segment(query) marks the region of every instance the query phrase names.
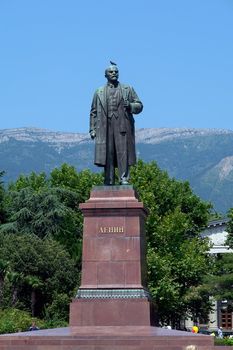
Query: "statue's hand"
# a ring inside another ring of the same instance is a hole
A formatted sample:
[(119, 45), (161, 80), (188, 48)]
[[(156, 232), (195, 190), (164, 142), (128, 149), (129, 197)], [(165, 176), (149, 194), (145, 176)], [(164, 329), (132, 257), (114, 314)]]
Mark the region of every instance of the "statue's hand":
[(96, 132), (95, 131), (91, 131), (90, 134), (92, 141), (96, 136)]
[(129, 110), (129, 112), (131, 107), (130, 106), (130, 102), (128, 100), (124, 100), (124, 105), (125, 109)]

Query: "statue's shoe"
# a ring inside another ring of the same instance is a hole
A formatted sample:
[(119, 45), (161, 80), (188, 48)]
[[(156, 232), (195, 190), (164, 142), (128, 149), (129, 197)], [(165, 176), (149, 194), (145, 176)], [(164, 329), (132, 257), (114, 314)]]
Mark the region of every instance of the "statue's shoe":
[(124, 180), (121, 180), (120, 184), (123, 185), (128, 185), (129, 183), (126, 179), (122, 179)]

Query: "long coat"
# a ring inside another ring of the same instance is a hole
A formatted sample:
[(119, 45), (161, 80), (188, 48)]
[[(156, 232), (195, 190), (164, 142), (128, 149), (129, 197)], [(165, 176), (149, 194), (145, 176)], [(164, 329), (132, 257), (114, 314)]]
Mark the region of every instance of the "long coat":
[[(106, 162), (107, 126), (108, 115), (107, 114), (107, 85), (97, 89), (94, 95), (91, 107), (90, 118), (90, 133), (95, 131), (96, 135), (95, 144), (95, 154), (94, 163), (99, 166), (105, 166)], [(128, 165), (132, 165), (136, 163), (135, 140), (135, 131), (133, 114), (137, 114), (141, 112), (143, 108), (142, 104), (133, 88), (127, 85), (119, 84), (120, 86), (121, 95), (118, 102), (120, 104), (122, 101), (122, 99), (130, 102), (130, 111), (124, 109), (124, 115), (121, 120), (120, 132), (126, 132), (127, 138)]]

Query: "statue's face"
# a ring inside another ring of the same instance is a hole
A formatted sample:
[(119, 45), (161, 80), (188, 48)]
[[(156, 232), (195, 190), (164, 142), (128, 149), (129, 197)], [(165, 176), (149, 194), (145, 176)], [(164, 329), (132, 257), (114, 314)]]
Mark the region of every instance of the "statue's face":
[(119, 73), (118, 68), (115, 66), (110, 66), (110, 67), (106, 69), (105, 74), (106, 79), (107, 77), (108, 82), (114, 83), (114, 82), (118, 81)]

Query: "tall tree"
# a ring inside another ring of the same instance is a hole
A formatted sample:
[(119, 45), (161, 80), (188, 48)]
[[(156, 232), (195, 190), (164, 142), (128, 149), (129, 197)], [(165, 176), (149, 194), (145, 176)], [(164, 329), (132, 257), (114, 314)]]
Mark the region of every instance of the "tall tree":
[(33, 173), (27, 177), (21, 176), (15, 183), (10, 185), (7, 196), (7, 213), (8, 215), (7, 222), (0, 227), (0, 231), (6, 233), (34, 234), (41, 238), (47, 238), (52, 237), (63, 244), (72, 256), (76, 258), (77, 262), (80, 262), (81, 248), (81, 242), (82, 230), (80, 214), (78, 210), (79, 196), (77, 192), (66, 188), (52, 186), (43, 173), (38, 175)]
[(38, 315), (43, 316), (47, 307), (53, 303), (58, 294), (62, 293), (67, 296), (68, 301), (72, 296), (75, 288), (78, 282), (78, 271), (73, 260), (60, 244), (52, 239), (41, 239), (37, 236), (33, 234), (28, 235), (6, 234), (0, 234), (0, 255), (4, 261), (8, 262), (7, 284), (6, 282), (3, 292), (4, 296), (5, 307), (17, 306), (26, 310), (30, 309), (33, 316)]
[(0, 173), (0, 224), (4, 223), (6, 219), (6, 215), (5, 202), (5, 192), (4, 185), (2, 179), (5, 173), (6, 172), (2, 171)]
[(219, 254), (215, 257), (213, 257), (215, 265), (212, 274), (206, 278), (206, 289), (208, 289), (216, 300), (227, 300), (233, 304), (233, 287), (232, 289), (233, 283), (233, 253), (225, 253), (223, 254)]
[(10, 184), (7, 197), (7, 205), (8, 219), (5, 225), (1, 226), (0, 231), (7, 233), (11, 232), (25, 234), (35, 234), (40, 238), (52, 237), (61, 242), (80, 265), (81, 257), (82, 231), (83, 218), (79, 207), (79, 203), (83, 202), (89, 198), (90, 191), (93, 185), (101, 184), (102, 179), (102, 175), (92, 173), (88, 170), (77, 172), (74, 167), (64, 163), (60, 168), (55, 168), (48, 177), (44, 173), (38, 174), (33, 172), (28, 176), (21, 175), (16, 182)]
[(227, 239), (225, 243), (227, 245), (231, 248), (233, 248), (233, 208), (230, 208), (228, 212), (228, 216), (230, 220), (229, 221), (227, 225), (227, 233), (228, 231)]
[[(149, 285), (150, 290), (158, 308), (158, 315), (161, 322), (172, 322), (174, 326), (179, 327), (179, 323), (184, 314), (194, 316), (202, 313), (204, 308), (200, 305), (206, 302), (202, 297), (198, 287), (203, 282), (203, 278), (211, 264), (207, 252), (209, 248), (208, 242), (200, 237), (200, 231), (206, 226), (209, 216), (210, 204), (204, 202), (192, 192), (191, 188), (187, 182), (181, 182), (170, 178), (166, 172), (160, 170), (154, 162), (147, 164), (139, 161), (136, 167), (132, 168), (131, 175), (131, 180), (137, 190), (142, 201), (149, 211), (146, 227), (148, 247), (147, 253)], [(203, 303), (197, 302), (203, 299)], [(192, 306), (196, 304), (196, 309)]]
[(2, 256), (0, 259), (0, 306), (1, 306), (3, 301), (3, 297), (4, 283), (6, 274), (8, 269), (8, 265), (9, 265), (7, 260), (2, 259)]
[(56, 168), (51, 172), (50, 177), (50, 182), (52, 187), (65, 188), (74, 191), (78, 194), (79, 203), (85, 202), (89, 198), (90, 192), (93, 186), (97, 185), (101, 185), (103, 182), (103, 174), (93, 173), (89, 170), (84, 170), (78, 173), (74, 167), (64, 163), (60, 168)]

